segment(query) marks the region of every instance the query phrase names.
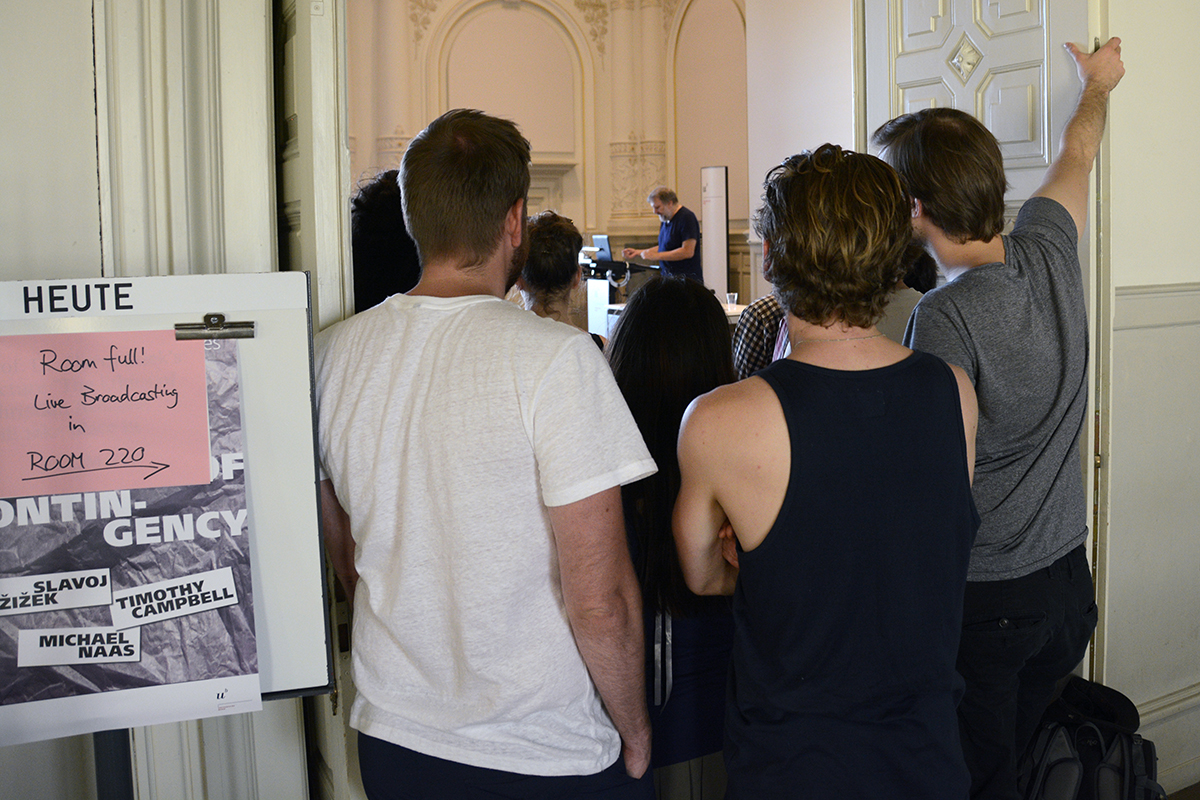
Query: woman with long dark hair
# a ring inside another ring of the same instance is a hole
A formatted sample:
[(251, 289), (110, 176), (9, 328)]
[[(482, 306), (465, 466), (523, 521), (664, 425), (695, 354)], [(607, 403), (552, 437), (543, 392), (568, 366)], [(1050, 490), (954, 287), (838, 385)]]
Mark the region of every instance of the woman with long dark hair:
[(700, 598), (686, 587), (671, 532), (671, 518), (680, 483), (676, 443), (683, 412), (695, 397), (735, 380), (728, 320), (714, 294), (692, 279), (654, 277), (630, 297), (606, 350), (617, 382), (660, 471), (622, 489), (626, 526), (642, 591), (646, 623), (647, 697), (653, 729), (652, 763), (659, 797), (710, 798), (724, 795), (724, 769), (720, 759), (723, 736), (724, 695), (732, 637), (732, 620), (728, 598)]

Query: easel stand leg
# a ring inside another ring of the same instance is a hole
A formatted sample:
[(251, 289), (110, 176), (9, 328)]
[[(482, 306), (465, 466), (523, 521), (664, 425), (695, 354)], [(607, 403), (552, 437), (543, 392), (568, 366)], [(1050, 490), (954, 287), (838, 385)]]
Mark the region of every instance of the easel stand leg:
[(98, 800), (134, 800), (134, 790), (129, 729), (121, 729), (93, 733), (97, 795)]

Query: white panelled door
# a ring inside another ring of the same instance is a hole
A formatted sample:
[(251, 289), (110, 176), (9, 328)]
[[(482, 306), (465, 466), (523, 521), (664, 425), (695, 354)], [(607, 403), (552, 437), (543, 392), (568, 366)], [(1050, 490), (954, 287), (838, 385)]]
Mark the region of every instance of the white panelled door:
[(1079, 92), (1074, 64), (1061, 46), (1068, 39), (1085, 46), (1087, 30), (1086, 0), (873, 0), (867, 0), (865, 18), (866, 50), (866, 118), (868, 135), (889, 118), (925, 107), (955, 107), (980, 119), (999, 139), (1011, 185), (1006, 206), (1010, 219), (1038, 185), (1058, 145), (1058, 137)]
[[(864, 22), (867, 137), (891, 117), (929, 107), (953, 107), (976, 116), (995, 134), (1003, 154), (1009, 184), (1005, 214), (1011, 224), (1022, 203), (1036, 190), (1060, 145), (1061, 132), (1078, 99), (1080, 86), (1074, 62), (1062, 46), (1069, 40), (1089, 51), (1086, 0), (866, 0)], [(1079, 251), (1089, 309), (1091, 387), (1088, 419), (1092, 419), (1107, 382), (1111, 287), (1106, 276), (1097, 274), (1092, 259), (1094, 225), (1089, 214), (1088, 226), (1081, 236)], [(1094, 511), (1107, 500), (1096, 492), (1096, 429), (1085, 424), (1080, 443), (1084, 483), (1092, 516), (1092, 548), (1100, 615), (1097, 642), (1105, 637), (1104, 590), (1106, 570), (1103, 542), (1106, 532)], [(1091, 656), (1084, 664), (1084, 673), (1091, 675)]]

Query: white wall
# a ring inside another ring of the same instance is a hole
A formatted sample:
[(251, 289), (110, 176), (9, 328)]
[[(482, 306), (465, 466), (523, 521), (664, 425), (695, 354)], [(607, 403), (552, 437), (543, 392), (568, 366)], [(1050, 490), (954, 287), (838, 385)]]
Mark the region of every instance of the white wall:
[(751, 214), (760, 206), (762, 182), (768, 170), (792, 154), (830, 142), (853, 148), (855, 141), (854, 21), (853, 4), (838, 0), (748, 0), (746, 7), (746, 39), (748, 92), (747, 107), (749, 152), (749, 205)]
[(1195, 101), (1194, 90), (1200, 80), (1200, 65), (1195, 56), (1193, 34), (1200, 26), (1200, 4), (1179, 0), (1155, 4), (1151, 13), (1145, 3), (1134, 0), (1108, 0), (1108, 30), (1122, 39), (1126, 75), (1110, 100), (1108, 163), (1111, 177), (1109, 195), (1112, 279), (1115, 286), (1161, 284), (1200, 280), (1200, 258), (1192, 236), (1200, 208), (1200, 105)]
[(1111, 488), (1108, 530), (1104, 540), (1109, 566), (1102, 582), (1109, 631), (1098, 648), (1103, 680), (1131, 695), (1142, 714), (1142, 733), (1159, 747), (1160, 782), (1171, 792), (1200, 781), (1200, 592), (1194, 579), (1200, 566), (1200, 547), (1196, 533), (1200, 502), (1200, 403), (1200, 261), (1192, 236), (1200, 203), (1200, 149), (1196, 148), (1200, 109), (1191, 96), (1200, 74), (1189, 34), (1200, 25), (1200, 5), (1184, 0), (1170, 0), (1152, 8), (1132, 0), (1109, 0), (1100, 4), (1109, 34), (1121, 36), (1126, 76), (1111, 96), (1107, 145), (1102, 162), (1107, 258), (1114, 291), (1111, 360), (1110, 445), (1104, 454)]
[(1169, 792), (1200, 781), (1200, 615), (1200, 584), (1195, 580), (1200, 563), (1200, 537), (1195, 535), (1200, 512), (1200, 473), (1194, 466), (1200, 458), (1200, 417), (1196, 400), (1200, 387), (1197, 355), (1200, 351), (1200, 283), (1118, 289), (1113, 339), (1112, 438), (1107, 461), (1111, 476), (1111, 519), (1104, 542), (1107, 571), (1101, 586), (1107, 634), (1096, 642), (1102, 681), (1127, 693), (1141, 711), (1143, 736), (1156, 743), (1159, 753), (1160, 781)]
[[(761, 203), (762, 184), (768, 170), (792, 154), (830, 142), (853, 148), (856, 140), (855, 115), (855, 49), (854, 4), (838, 0), (746, 0), (746, 19), (748, 154), (748, 206), (751, 219)], [(743, 303), (767, 294), (771, 287), (762, 279), (761, 244), (750, 230), (750, 291)]]
[(92, 66), (92, 27), (86, 4), (76, 0), (48, 0), (34, 4), (5, 3), (0, 29), (0, 144), (0, 281), (22, 278), (75, 278), (101, 275), (100, 221)]
[[(48, 0), (38, 4), (6, 4), (0, 17), (0, 107), (0, 240), (0, 280), (90, 277), (101, 273), (100, 223), (93, 82), (91, 21), (85, 5), (77, 0)], [(0, 749), (1, 798), (95, 797), (90, 736), (76, 736)]]
[(91, 800), (97, 797), (95, 782), (95, 764), (92, 738), (90, 734), (0, 748), (0, 775), (4, 776), (0, 788), (0, 797), (4, 800)]
[(694, 0), (687, 8), (679, 34), (675, 63), (675, 128), (677, 191), (682, 202), (701, 216), (701, 168), (708, 166), (727, 166), (730, 227), (733, 232), (744, 229), (748, 218), (746, 165), (748, 156), (747, 131), (744, 124), (747, 92), (744, 24), (738, 8), (728, 0)]

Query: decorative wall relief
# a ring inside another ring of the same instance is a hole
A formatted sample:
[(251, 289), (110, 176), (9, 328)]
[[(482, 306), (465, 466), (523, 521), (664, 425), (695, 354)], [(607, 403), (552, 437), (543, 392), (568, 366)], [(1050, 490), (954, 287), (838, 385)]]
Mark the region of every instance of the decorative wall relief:
[(603, 59), (606, 53), (606, 44), (609, 12), (606, 0), (575, 0), (574, 4), (576, 9), (583, 15), (585, 21), (589, 27), (589, 35), (599, 55)]
[(675, 16), (677, 8), (681, 5), (681, 0), (648, 0), (645, 5), (658, 5), (661, 1), (664, 33), (664, 36), (670, 36), (671, 26)]
[(637, 217), (640, 210), (637, 203), (640, 190), (638, 186), (641, 176), (637, 155), (638, 143), (634, 141), (614, 142), (610, 143), (612, 191), (612, 219)]
[(431, 23), (432, 15), (437, 11), (437, 0), (409, 0), (409, 17), (413, 26), (414, 42), (419, 43)]
[(614, 142), (610, 144), (613, 206), (612, 219), (632, 219), (649, 215), (646, 197), (652, 189), (666, 183), (666, 141), (644, 141), (631, 137), (630, 141)]
[(639, 199), (640, 210), (642, 214), (648, 214), (647, 197), (651, 189), (667, 183), (667, 143), (663, 139), (653, 141), (642, 141), (641, 146), (641, 177), (643, 185)]
[(404, 135), (401, 129), (397, 128), (392, 135), (377, 137), (376, 142), (376, 160), (382, 169), (398, 167), (409, 142), (412, 137)]
[(968, 36), (964, 32), (957, 47), (948, 59), (948, 66), (964, 85), (968, 82), (975, 69), (983, 58), (983, 54), (974, 45)]

